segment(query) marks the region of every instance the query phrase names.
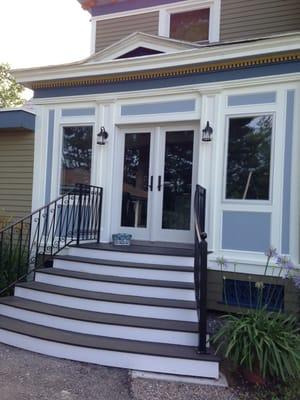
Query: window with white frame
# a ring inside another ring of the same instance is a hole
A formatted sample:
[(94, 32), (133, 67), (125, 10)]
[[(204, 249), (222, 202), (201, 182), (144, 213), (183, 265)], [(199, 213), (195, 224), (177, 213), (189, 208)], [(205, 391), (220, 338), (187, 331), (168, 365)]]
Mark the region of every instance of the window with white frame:
[(92, 148), (93, 126), (64, 126), (62, 132), (63, 136), (62, 145), (61, 173), (60, 186), (60, 192), (63, 194), (71, 190), (77, 183), (86, 184), (90, 184), (92, 155)]
[(209, 22), (210, 8), (205, 8), (196, 10), (174, 13), (170, 15), (170, 38), (187, 41), (194, 42), (209, 41)]
[(226, 163), (226, 174), (225, 199), (230, 200), (257, 200), (266, 201), (270, 200), (271, 161), (272, 146), (273, 114), (265, 114), (263, 115), (255, 115), (247, 116), (229, 117), (228, 122), (227, 156)]
[(160, 10), (160, 21), (159, 34), (173, 39), (191, 42), (201, 43), (217, 41), (219, 40), (220, 11), (220, 0), (201, 0), (195, 1), (191, 0)]

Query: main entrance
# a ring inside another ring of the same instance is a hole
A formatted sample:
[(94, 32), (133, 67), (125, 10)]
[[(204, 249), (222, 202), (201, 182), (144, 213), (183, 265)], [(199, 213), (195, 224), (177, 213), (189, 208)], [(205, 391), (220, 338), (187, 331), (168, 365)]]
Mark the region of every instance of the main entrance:
[(117, 157), (115, 173), (114, 214), (113, 232), (124, 232), (131, 233), (134, 239), (156, 241), (193, 242), (193, 222), (192, 201), (195, 184), (197, 138), (195, 126), (183, 127), (162, 127), (123, 129), (119, 132), (117, 144)]

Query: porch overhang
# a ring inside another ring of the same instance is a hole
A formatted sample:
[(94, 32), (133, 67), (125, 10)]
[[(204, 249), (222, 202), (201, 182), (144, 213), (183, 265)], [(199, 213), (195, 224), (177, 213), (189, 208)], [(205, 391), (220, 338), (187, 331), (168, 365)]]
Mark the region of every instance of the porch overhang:
[(34, 132), (35, 128), (35, 119), (36, 117), (34, 113), (26, 110), (20, 109), (15, 110), (6, 110), (0, 111), (0, 135), (2, 131), (3, 132), (12, 131)]
[[(196, 73), (236, 70), (242, 67), (250, 68), (267, 64), (279, 64), (285, 62), (297, 62), (300, 58), (300, 48), (299, 44), (300, 32), (296, 33), (270, 37), (257, 40), (248, 40), (241, 42), (221, 43), (173, 52), (126, 59), (107, 60), (105, 56), (103, 60), (100, 53), (79, 62), (68, 64), (38, 68), (14, 70), (13, 74), (19, 83), (34, 90), (52, 88), (58, 88), (82, 85), (87, 86), (97, 84), (113, 83), (123, 81), (134, 81), (138, 79), (144, 80), (160, 78), (164, 79), (176, 76), (181, 76)], [(124, 45), (140, 33), (136, 33), (123, 41)], [(156, 38), (152, 40), (162, 40)]]

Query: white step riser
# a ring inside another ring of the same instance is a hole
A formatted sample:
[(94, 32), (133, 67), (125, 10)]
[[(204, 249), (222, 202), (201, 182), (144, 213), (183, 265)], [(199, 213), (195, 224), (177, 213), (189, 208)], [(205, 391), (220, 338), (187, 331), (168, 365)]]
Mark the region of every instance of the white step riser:
[(203, 377), (217, 379), (219, 378), (219, 372), (218, 363), (214, 362), (195, 360), (176, 359), (172, 358), (147, 355), (95, 349), (63, 344), (39, 339), (16, 333), (0, 329), (0, 342), (13, 346), (21, 348), (38, 353), (61, 358), (107, 366), (130, 369), (179, 375)]
[(15, 296), (45, 303), (56, 305), (60, 305), (72, 308), (92, 311), (125, 315), (172, 320), (197, 322), (197, 314), (196, 310), (150, 306), (145, 305), (121, 303), (110, 302), (86, 299), (73, 297), (27, 289), (20, 287), (15, 287)]
[(91, 273), (105, 275), (136, 278), (149, 279), (170, 281), (189, 282), (193, 282), (194, 278), (192, 272), (171, 271), (165, 270), (156, 270), (149, 268), (145, 269), (139, 268), (121, 267), (117, 267), (104, 265), (81, 263), (80, 262), (55, 259), (54, 262), (54, 268), (63, 269), (73, 271)]
[(133, 285), (129, 285), (121, 283), (117, 283), (97, 281), (92, 281), (61, 276), (50, 275), (37, 272), (35, 279), (36, 281), (53, 285), (84, 290), (117, 294), (122, 295), (127, 295), (170, 299), (181, 300), (187, 300), (191, 301), (195, 300), (195, 295), (193, 290), (179, 289), (151, 286)]
[(192, 257), (164, 256), (166, 255), (150, 254), (135, 253), (112, 251), (102, 250), (86, 249), (82, 248), (70, 247), (65, 253), (74, 256), (93, 258), (100, 259), (129, 262), (165, 265), (189, 266), (193, 266), (194, 262), (194, 258)]
[(49, 327), (80, 333), (133, 340), (139, 340), (151, 342), (175, 344), (190, 346), (197, 346), (198, 340), (198, 335), (194, 333), (169, 331), (163, 330), (138, 328), (125, 326), (95, 323), (85, 321), (81, 321), (44, 314), (16, 308), (4, 305), (0, 305), (0, 315), (2, 315), (28, 322)]

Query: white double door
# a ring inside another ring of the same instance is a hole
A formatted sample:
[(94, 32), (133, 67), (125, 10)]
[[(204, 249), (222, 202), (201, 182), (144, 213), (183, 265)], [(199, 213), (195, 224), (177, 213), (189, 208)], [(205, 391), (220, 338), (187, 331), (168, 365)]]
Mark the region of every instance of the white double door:
[(195, 125), (174, 126), (136, 127), (118, 130), (116, 143), (114, 180), (113, 184), (114, 190), (113, 196), (112, 233), (130, 233), (137, 240), (182, 242), (188, 243), (193, 241), (193, 199), (196, 182), (198, 135)]

